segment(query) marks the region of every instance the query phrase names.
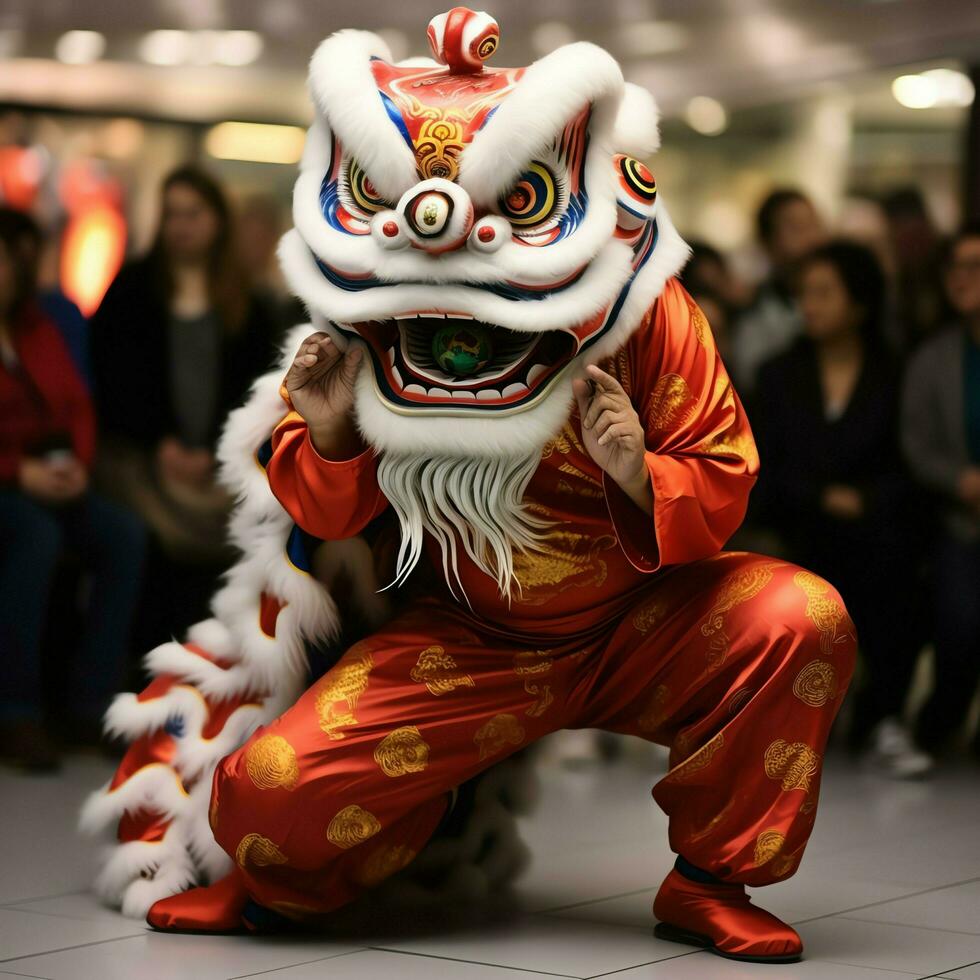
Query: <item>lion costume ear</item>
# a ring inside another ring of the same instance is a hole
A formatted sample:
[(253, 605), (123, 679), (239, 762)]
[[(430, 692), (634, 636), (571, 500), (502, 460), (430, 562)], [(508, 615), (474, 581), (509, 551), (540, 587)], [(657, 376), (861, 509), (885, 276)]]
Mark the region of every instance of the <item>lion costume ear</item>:
[(642, 159), (653, 154), (660, 147), (659, 120), (659, 110), (655, 99), (647, 90), (633, 83), (625, 83), (623, 94), (616, 116), (613, 134), (613, 151)]

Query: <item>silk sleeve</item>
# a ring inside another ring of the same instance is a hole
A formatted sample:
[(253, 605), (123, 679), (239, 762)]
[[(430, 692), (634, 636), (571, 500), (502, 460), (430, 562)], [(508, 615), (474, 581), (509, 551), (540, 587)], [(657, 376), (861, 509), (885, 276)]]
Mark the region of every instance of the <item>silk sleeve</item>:
[(272, 437), (272, 454), (266, 468), (270, 489), (300, 528), (325, 541), (353, 537), (384, 510), (388, 503), (377, 482), (376, 456), (370, 448), (350, 459), (341, 461), (328, 460), (318, 454), (310, 438), (306, 423), (298, 413), (291, 411), (276, 428)]
[(620, 544), (633, 566), (650, 573), (665, 566), (698, 560), (715, 554), (739, 526), (745, 515), (750, 490), (757, 479), (759, 460), (747, 417), (721, 360), (705, 316), (677, 280), (670, 281), (635, 333), (614, 360), (614, 373), (626, 389), (645, 429), (645, 459), (653, 494), (653, 515), (646, 514), (604, 473), (604, 489), (609, 510)]

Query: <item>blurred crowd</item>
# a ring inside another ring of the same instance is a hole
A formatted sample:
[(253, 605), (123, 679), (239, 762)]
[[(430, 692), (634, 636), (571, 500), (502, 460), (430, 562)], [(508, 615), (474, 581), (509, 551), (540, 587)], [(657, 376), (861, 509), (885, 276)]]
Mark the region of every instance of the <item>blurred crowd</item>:
[[(61, 746), (100, 747), (102, 714), (115, 691), (140, 687), (138, 656), (207, 615), (208, 602), (231, 559), (224, 532), (232, 502), (216, 480), (215, 446), (225, 417), (272, 361), (286, 327), (305, 318), (276, 275), (274, 253), (280, 230), (277, 202), (254, 199), (233, 210), (221, 185), (195, 166), (175, 170), (162, 184), (160, 225), (148, 253), (124, 265), (88, 321), (62, 292), (39, 281), (45, 237), (29, 215), (0, 207), (0, 642), (4, 675), (0, 703), (0, 751), (7, 761), (37, 770), (57, 766)], [(950, 749), (966, 743), (980, 757), (971, 711), (980, 678), (980, 225), (966, 226), (949, 239), (938, 233), (918, 192), (904, 188), (875, 203), (888, 235), (871, 243), (833, 233), (804, 192), (789, 188), (774, 190), (758, 208), (757, 232), (770, 272), (760, 284), (742, 282), (729, 258), (705, 242), (696, 242), (682, 281), (706, 313), (756, 434), (763, 466), (747, 523), (729, 546), (784, 556), (824, 576), (842, 591), (858, 629), (863, 663), (843, 735), (862, 760), (895, 777), (923, 776)], [(914, 679), (924, 676), (925, 695), (916, 697)]]

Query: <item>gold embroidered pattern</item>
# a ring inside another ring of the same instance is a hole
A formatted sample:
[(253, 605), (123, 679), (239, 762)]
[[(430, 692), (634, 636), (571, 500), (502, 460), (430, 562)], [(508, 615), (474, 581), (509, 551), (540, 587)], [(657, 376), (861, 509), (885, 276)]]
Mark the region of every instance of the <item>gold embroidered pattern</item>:
[[(525, 605), (544, 605), (566, 589), (597, 587), (603, 585), (608, 573), (608, 563), (600, 557), (601, 553), (615, 548), (618, 544), (614, 535), (595, 536), (566, 530), (550, 530), (540, 535), (533, 549), (516, 551), (513, 556), (514, 574), (525, 591), (518, 601)], [(530, 513), (548, 518), (552, 515), (550, 509), (536, 501), (525, 498), (525, 507)]]
[(800, 847), (790, 854), (778, 854), (772, 861), (770, 868), (771, 873), (776, 877), (784, 877), (794, 868), (806, 845), (805, 841)]
[(300, 774), (295, 750), (284, 737), (274, 734), (268, 734), (261, 737), (249, 746), (245, 754), (246, 770), (253, 784), (260, 789), (282, 788), (288, 790), (295, 789)]
[(820, 633), (820, 650), (825, 655), (832, 655), (833, 646), (849, 638), (850, 634), (838, 634), (838, 628), (847, 616), (842, 604), (835, 598), (829, 595), (830, 585), (820, 577), (808, 571), (800, 570), (794, 576), (793, 582), (807, 595), (806, 615), (814, 624)]
[(665, 615), (668, 609), (666, 601), (659, 595), (647, 602), (636, 611), (632, 620), (632, 625), (637, 632), (645, 634), (651, 630)]
[(376, 834), (382, 829), (380, 821), (370, 812), (355, 804), (344, 808), (335, 815), (328, 826), (326, 833), (328, 840), (335, 845), (343, 849), (348, 849), (365, 841)]
[(727, 430), (713, 436), (697, 446), (695, 451), (705, 455), (734, 457), (745, 462), (753, 467), (758, 466), (759, 462), (758, 452), (753, 437), (746, 431), (733, 433)]
[(525, 677), (524, 688), (527, 693), (536, 699), (535, 703), (525, 710), (525, 714), (534, 717), (540, 717), (554, 701), (550, 683), (538, 683), (532, 678), (551, 673), (553, 666), (552, 658), (544, 651), (524, 651), (516, 654), (513, 661), (513, 669), (517, 675)]
[(693, 843), (707, 837), (724, 818), (735, 803), (735, 798), (733, 795), (728, 801), (722, 809), (699, 831), (688, 834), (686, 840)]
[(660, 377), (649, 397), (646, 417), (648, 429), (654, 432), (667, 432), (678, 428), (691, 418), (696, 407), (696, 400), (686, 380), (676, 373), (669, 373)]
[(475, 682), (470, 675), (457, 672), (457, 664), (451, 655), (447, 654), (442, 646), (433, 645), (422, 651), (415, 666), (410, 673), (410, 678), (417, 683), (424, 683), (431, 694), (438, 696), (451, 692), (460, 686), (475, 687)]
[(751, 697), (753, 693), (753, 689), (749, 687), (744, 687), (735, 692), (729, 699), (727, 707), (729, 715), (734, 715)]
[(777, 830), (768, 830), (759, 834), (756, 840), (754, 851), (754, 866), (759, 867), (771, 861), (778, 855), (785, 842), (785, 836)]
[(554, 438), (545, 443), (542, 449), (542, 459), (549, 459), (555, 451), (562, 455), (569, 455), (574, 449), (585, 455), (585, 450), (571, 421), (567, 420), (562, 428)]
[[(345, 734), (336, 730), (342, 726), (356, 725), (357, 720), (353, 713), (356, 708), (358, 700), (368, 686), (368, 676), (375, 663), (369, 650), (362, 650), (356, 653), (356, 645), (340, 663), (328, 672), (315, 699), (315, 705), (320, 727), (331, 739), (337, 740), (345, 738)], [(337, 707), (339, 702), (344, 702), (346, 709)]]
[(386, 775), (393, 778), (424, 771), (428, 764), (430, 746), (424, 741), (418, 728), (414, 726), (406, 726), (395, 729), (383, 738), (374, 751), (374, 760)]
[(701, 627), (701, 634), (710, 640), (706, 656), (709, 671), (717, 669), (725, 660), (730, 644), (730, 638), (724, 628), (726, 614), (735, 607), (755, 597), (772, 579), (774, 570), (779, 562), (766, 563), (755, 563), (737, 570), (726, 577), (721, 584), (713, 605)]
[(802, 742), (787, 743), (784, 739), (777, 739), (768, 746), (764, 754), (764, 766), (766, 775), (771, 779), (780, 780), (782, 789), (788, 791), (799, 789), (808, 792), (810, 787), (810, 781), (817, 772), (819, 764), (819, 756), (812, 748)]
[(664, 778), (676, 782), (682, 781), (708, 767), (717, 753), (724, 745), (724, 733), (719, 732), (692, 755), (670, 771)]
[(793, 694), (805, 704), (814, 707), (820, 707), (836, 697), (837, 691), (837, 681), (835, 669), (829, 662), (815, 660), (806, 665), (797, 676), (793, 685)]
[(271, 865), (287, 863), (288, 859), (271, 840), (257, 833), (251, 833), (243, 836), (236, 849), (236, 860), (239, 866), (244, 868), (249, 864), (256, 867), (263, 867)]
[(406, 845), (389, 845), (373, 852), (359, 870), (356, 876), (359, 883), (369, 887), (374, 886), (407, 866), (416, 856), (416, 852)]
[(640, 731), (647, 732), (653, 732), (662, 725), (666, 714), (665, 709), (669, 693), (668, 686), (661, 684), (654, 689), (647, 705), (637, 719), (637, 725)]
[(514, 715), (507, 713), (497, 715), (479, 728), (475, 734), (473, 739), (479, 748), (479, 757), (481, 761), (503, 750), (510, 745), (517, 746), (525, 739), (525, 730)]
[(701, 309), (694, 300), (689, 298), (687, 303), (693, 331), (698, 342), (703, 347), (707, 347), (707, 342), (712, 336), (707, 318)]
[[(563, 479), (559, 479), (556, 484), (556, 492), (568, 495), (585, 497), (595, 499), (604, 499), (604, 492), (600, 489), (588, 486), (573, 487), (571, 483)], [(598, 482), (593, 480), (586, 474), (576, 468), (575, 476), (579, 477), (584, 482)], [(562, 469), (566, 466), (570, 466), (572, 464), (563, 464)]]

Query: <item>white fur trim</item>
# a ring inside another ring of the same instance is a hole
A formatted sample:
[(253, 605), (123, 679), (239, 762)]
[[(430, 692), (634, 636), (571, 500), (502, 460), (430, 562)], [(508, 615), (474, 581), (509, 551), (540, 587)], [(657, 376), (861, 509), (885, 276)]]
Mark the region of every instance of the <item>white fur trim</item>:
[(383, 196), (395, 200), (418, 179), (415, 157), (388, 116), (369, 65), (372, 56), (391, 63), (390, 51), (380, 37), (366, 31), (342, 30), (326, 39), (317, 48), (310, 65), (310, 89), (316, 104), (345, 146), (355, 157)]
[(322, 275), (301, 236), (294, 230), (285, 235), (279, 246), (280, 263), (291, 287), (313, 309), (330, 319), (343, 323), (385, 319), (402, 312), (436, 308), (449, 311), (469, 313), (479, 319), (517, 330), (538, 332), (575, 326), (587, 320), (612, 302), (631, 273), (632, 250), (623, 242), (610, 239), (592, 261), (580, 279), (572, 285), (543, 299), (532, 301), (515, 301), (462, 284), (447, 284), (436, 290), (428, 284), (407, 283), (352, 292), (333, 285)]
[(478, 132), (461, 156), (459, 181), (467, 190), (477, 206), (491, 207), (510, 186), (531, 160), (543, 152), (572, 118), (590, 103), (594, 105), (594, 117), (590, 128), (591, 138), (610, 153), (608, 142), (612, 123), (606, 103), (617, 108), (623, 86), (623, 76), (618, 64), (606, 51), (588, 42), (577, 42), (560, 48), (531, 65), (510, 94), (501, 103), (483, 129)]
[(659, 120), (659, 109), (655, 99), (647, 90), (633, 83), (625, 83), (623, 94), (616, 116), (612, 141), (613, 151), (644, 159), (652, 154), (660, 147)]

